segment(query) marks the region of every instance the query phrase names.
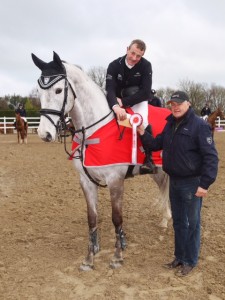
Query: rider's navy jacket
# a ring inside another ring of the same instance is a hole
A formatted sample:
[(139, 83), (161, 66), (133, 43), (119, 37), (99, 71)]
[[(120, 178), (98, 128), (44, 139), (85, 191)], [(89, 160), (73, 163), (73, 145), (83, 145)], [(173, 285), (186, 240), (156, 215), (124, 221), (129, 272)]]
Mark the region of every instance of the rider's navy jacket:
[[(130, 75), (126, 76), (126, 67), (125, 61), (126, 55), (119, 58), (110, 63), (107, 70), (106, 81), (107, 100), (111, 109), (113, 105), (118, 104), (116, 97), (121, 98), (124, 107), (129, 107), (141, 102), (147, 100), (151, 97), (152, 75), (152, 67), (149, 61), (142, 57), (140, 61), (132, 68), (128, 71)], [(122, 97), (121, 92), (124, 88), (130, 87), (133, 86), (139, 86), (139, 91), (133, 95), (125, 96), (127, 97)]]
[(26, 117), (26, 111), (27, 110), (23, 109), (18, 108), (16, 111), (16, 113), (19, 113), (21, 117)]
[(189, 109), (179, 126), (175, 129), (176, 121), (172, 114), (167, 117), (167, 123), (164, 128), (163, 132), (154, 139), (147, 131), (141, 137), (143, 145), (150, 150), (158, 150), (163, 149), (163, 170), (171, 177), (180, 178), (200, 176), (200, 182), (199, 186), (206, 189), (215, 181), (218, 169), (218, 156), (213, 139), (210, 125), (195, 114), (192, 108)]

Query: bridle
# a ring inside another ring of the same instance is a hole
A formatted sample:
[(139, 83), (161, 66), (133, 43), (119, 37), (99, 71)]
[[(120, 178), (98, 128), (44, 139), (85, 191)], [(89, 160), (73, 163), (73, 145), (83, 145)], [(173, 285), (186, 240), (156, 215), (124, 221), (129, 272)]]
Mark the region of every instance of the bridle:
[[(40, 111), (40, 115), (45, 117), (53, 124), (56, 129), (57, 134), (60, 135), (61, 130), (64, 129), (65, 132), (66, 130), (65, 109), (66, 103), (67, 105), (68, 90), (70, 86), (70, 88), (73, 94), (74, 98), (74, 101), (77, 97), (76, 94), (67, 77), (65, 68), (64, 66), (65, 74), (60, 74), (58, 78), (59, 79), (53, 80), (53, 83), (45, 86), (42, 84), (41, 79), (38, 80), (39, 86), (43, 89), (47, 89), (54, 85), (54, 84), (60, 80), (65, 79), (64, 90), (64, 98), (61, 110), (45, 109), (41, 109)], [(86, 127), (82, 127), (81, 129), (75, 130), (71, 130), (71, 134), (82, 133), (82, 141), (81, 145), (80, 154), (79, 156), (74, 156), (69, 153), (66, 148), (66, 143), (65, 134), (64, 137), (64, 147), (65, 151), (69, 156), (71, 158), (80, 159), (85, 173), (89, 179), (91, 181), (98, 186), (102, 187), (106, 187), (108, 185), (103, 185), (93, 179), (88, 172), (86, 167), (84, 167), (83, 160), (83, 150), (85, 146), (85, 134), (86, 130), (94, 126), (102, 121), (108, 117), (113, 111), (111, 110), (108, 114), (99, 120), (92, 124)], [(54, 115), (59, 116), (59, 119), (56, 125), (53, 119), (48, 115)]]
[[(76, 94), (69, 81), (68, 80), (66, 75), (60, 75), (61, 77), (61, 79), (65, 79), (64, 90), (64, 98), (61, 110), (45, 109), (41, 109), (40, 111), (40, 115), (46, 117), (54, 126), (55, 127), (58, 134), (62, 127), (64, 128), (66, 126), (65, 117), (65, 107), (67, 103), (68, 91), (69, 86), (71, 90), (75, 100), (76, 98)], [(59, 116), (59, 119), (55, 125), (55, 123), (51, 117), (48, 115), (54, 115)], [(42, 89), (43, 87), (39, 84)], [(48, 89), (50, 87), (49, 85)], [(63, 123), (63, 127), (62, 125)]]
[[(65, 107), (67, 103), (68, 91), (69, 86), (74, 96), (74, 101), (77, 97), (76, 94), (66, 75), (61, 75), (61, 73), (59, 79), (46, 87), (44, 87), (41, 83), (40, 78), (38, 81), (40, 88), (45, 89), (47, 89), (54, 85), (57, 82), (62, 79), (65, 79), (64, 90), (64, 98), (61, 110), (45, 109), (45, 108), (40, 110), (40, 115), (45, 117), (53, 124), (58, 134), (61, 129), (66, 129), (65, 112)], [(77, 130), (73, 130), (72, 134), (78, 133), (82, 133), (99, 123), (108, 117), (112, 112), (112, 109), (108, 114), (99, 120), (92, 124), (86, 127), (82, 127), (82, 128)], [(53, 120), (49, 115), (55, 115), (59, 116), (59, 119), (56, 125)]]

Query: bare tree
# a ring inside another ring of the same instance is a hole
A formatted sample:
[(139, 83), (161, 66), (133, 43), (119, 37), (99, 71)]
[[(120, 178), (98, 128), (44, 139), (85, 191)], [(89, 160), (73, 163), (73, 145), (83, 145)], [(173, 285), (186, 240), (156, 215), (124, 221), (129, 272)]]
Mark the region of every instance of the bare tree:
[(4, 110), (8, 109), (8, 103), (6, 99), (2, 98), (0, 98), (0, 110)]
[(98, 66), (100, 67), (95, 67), (91, 68), (88, 72), (88, 74), (97, 85), (101, 88), (104, 93), (105, 93), (106, 74), (106, 69), (103, 67)]
[(186, 92), (189, 95), (191, 104), (196, 113), (200, 114), (200, 112), (202, 108), (207, 100), (206, 98), (207, 94), (207, 88), (205, 84), (200, 83), (196, 83), (192, 81), (186, 79), (179, 82), (179, 88)]
[(34, 87), (31, 91), (29, 95), (29, 98), (35, 99), (39, 98), (39, 93), (37, 87)]
[(211, 87), (208, 92), (209, 92), (209, 99), (212, 110), (214, 110), (218, 108), (219, 107), (223, 110), (225, 110), (225, 88), (221, 87), (222, 86), (217, 86), (214, 84), (212, 84)]
[(30, 100), (32, 104), (35, 108), (40, 109), (41, 105), (40, 102), (39, 95), (37, 87), (36, 87), (34, 88), (33, 88), (29, 96)]
[(157, 89), (156, 94), (157, 92), (157, 96), (161, 99), (162, 105), (164, 107), (165, 107), (167, 102), (170, 98), (174, 91), (174, 90), (168, 87), (166, 88), (161, 88)]

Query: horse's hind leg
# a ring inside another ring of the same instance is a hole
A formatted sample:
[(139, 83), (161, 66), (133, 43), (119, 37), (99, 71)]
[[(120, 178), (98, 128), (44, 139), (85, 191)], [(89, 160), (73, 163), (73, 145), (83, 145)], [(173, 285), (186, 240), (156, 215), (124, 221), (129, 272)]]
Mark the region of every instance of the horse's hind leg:
[(123, 219), (122, 214), (122, 203), (124, 188), (124, 180), (120, 180), (120, 181), (116, 183), (114, 182), (109, 185), (111, 199), (112, 211), (112, 219), (115, 229), (116, 237), (115, 250), (114, 255), (110, 263), (110, 267), (112, 268), (116, 268), (121, 267), (122, 263), (123, 265), (123, 260), (122, 251), (126, 248), (126, 244), (125, 235), (122, 228)]
[(159, 195), (160, 199), (159, 201), (159, 205), (162, 211), (163, 217), (163, 218), (159, 226), (163, 228), (167, 228), (168, 226), (168, 222), (171, 218), (171, 212), (169, 196), (169, 176), (160, 168), (158, 168), (158, 172), (156, 174), (152, 175), (151, 175), (154, 180), (158, 186), (159, 188), (160, 193)]
[(82, 176), (80, 181), (83, 192), (86, 199), (87, 207), (87, 212), (89, 231), (89, 240), (88, 251), (87, 255), (82, 264), (80, 267), (81, 270), (86, 271), (92, 270), (94, 267), (94, 256), (98, 251), (99, 253), (98, 233), (97, 228), (97, 204), (98, 198), (97, 191), (98, 193), (97, 187), (96, 185), (92, 183), (88, 180), (83, 177)]

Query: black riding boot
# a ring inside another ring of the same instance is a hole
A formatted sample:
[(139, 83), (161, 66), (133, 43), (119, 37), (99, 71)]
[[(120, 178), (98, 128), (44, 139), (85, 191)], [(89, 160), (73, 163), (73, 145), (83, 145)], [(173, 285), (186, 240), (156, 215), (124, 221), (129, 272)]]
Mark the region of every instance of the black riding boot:
[(156, 173), (156, 168), (154, 164), (152, 159), (152, 155), (151, 151), (145, 151), (145, 155), (146, 155), (143, 165), (140, 168), (140, 173), (141, 175), (148, 174), (152, 174)]
[[(145, 157), (143, 165), (140, 168), (140, 173), (141, 175), (148, 174), (152, 174), (156, 173), (156, 168), (152, 159), (152, 152), (147, 149), (143, 149), (145, 150)], [(151, 127), (149, 124), (146, 128), (146, 132), (147, 130), (151, 135), (152, 133)]]

